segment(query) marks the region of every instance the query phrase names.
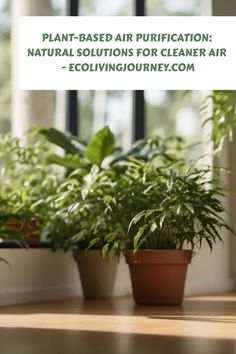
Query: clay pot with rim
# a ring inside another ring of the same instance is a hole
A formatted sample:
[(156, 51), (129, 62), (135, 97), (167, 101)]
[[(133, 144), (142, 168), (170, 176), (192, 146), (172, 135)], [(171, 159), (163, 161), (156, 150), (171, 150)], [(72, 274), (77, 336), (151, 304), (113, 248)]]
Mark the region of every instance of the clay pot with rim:
[(114, 258), (110, 260), (102, 257), (100, 250), (90, 250), (86, 252), (79, 250), (74, 250), (74, 258), (78, 266), (79, 274), (81, 282), (82, 287), (83, 295), (85, 299), (99, 299), (108, 298), (112, 297), (115, 283), (116, 273), (117, 273), (118, 259)]
[(16, 221), (9, 221), (5, 223), (6, 228), (10, 230), (15, 230), (17, 231), (25, 237), (25, 240), (28, 245), (35, 245), (39, 243), (40, 242), (39, 225), (36, 220), (31, 220), (27, 221), (22, 221), (24, 222)]
[(127, 264), (129, 265), (133, 294), (136, 304), (141, 305), (178, 305), (182, 303), (187, 269), (188, 264), (191, 262), (192, 252), (189, 250), (177, 250), (147, 249), (139, 250), (134, 254), (133, 250), (126, 250), (124, 254)]

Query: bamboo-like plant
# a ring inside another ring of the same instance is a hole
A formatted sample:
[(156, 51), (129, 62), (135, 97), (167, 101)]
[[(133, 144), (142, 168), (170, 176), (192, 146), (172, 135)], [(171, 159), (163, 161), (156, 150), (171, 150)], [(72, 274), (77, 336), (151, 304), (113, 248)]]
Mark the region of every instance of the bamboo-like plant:
[[(203, 103), (201, 110), (204, 112), (211, 112), (206, 118), (203, 124), (211, 123), (211, 136), (209, 137), (209, 141), (213, 142), (213, 146), (215, 154), (219, 154), (222, 150), (225, 141), (227, 140), (232, 141), (233, 139), (234, 130), (236, 126), (236, 91), (215, 91), (207, 96)], [(210, 104), (210, 110), (208, 109)]]
[(128, 246), (136, 251), (141, 248), (160, 249), (181, 249), (185, 246), (189, 247), (193, 251), (197, 248), (201, 248), (203, 241), (207, 243), (211, 250), (218, 241), (222, 242), (222, 237), (221, 233), (223, 229), (233, 232), (227, 223), (224, 219), (225, 208), (222, 199), (227, 195), (224, 186), (220, 183), (219, 179), (209, 179), (209, 174), (210, 168), (189, 168), (184, 172), (172, 167), (171, 169), (152, 171), (153, 175), (152, 180), (143, 192), (148, 199), (151, 197), (156, 201), (146, 209), (139, 212), (131, 221), (127, 238), (128, 242)]

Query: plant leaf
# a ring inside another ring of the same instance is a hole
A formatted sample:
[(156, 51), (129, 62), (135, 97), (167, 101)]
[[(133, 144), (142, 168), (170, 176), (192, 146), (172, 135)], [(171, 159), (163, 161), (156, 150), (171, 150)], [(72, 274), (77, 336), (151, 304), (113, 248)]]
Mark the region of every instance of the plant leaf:
[(83, 155), (84, 152), (86, 147), (86, 144), (78, 139), (78, 138), (74, 136), (69, 133), (64, 133), (54, 128), (51, 128), (47, 129), (40, 129), (39, 132), (40, 134), (45, 136), (46, 137), (48, 141), (65, 150), (66, 153), (77, 154)]
[(106, 126), (95, 134), (92, 138), (86, 149), (86, 153), (85, 151), (86, 156), (90, 162), (97, 165), (97, 166), (101, 166), (102, 163), (105, 158), (113, 153), (115, 149), (115, 139), (113, 134), (110, 130), (108, 126)]
[(75, 170), (81, 167), (81, 162), (79, 154), (73, 155), (70, 154), (63, 157), (56, 154), (52, 154), (48, 156), (47, 160), (51, 163), (56, 164), (63, 167)]
[(189, 203), (186, 203), (184, 204), (187, 210), (189, 211), (193, 214), (194, 214), (194, 210), (193, 205)]
[(131, 228), (133, 224), (137, 224), (140, 219), (145, 215), (146, 211), (144, 211), (146, 210), (142, 211), (135, 215), (135, 216), (131, 221), (129, 225), (129, 229)]

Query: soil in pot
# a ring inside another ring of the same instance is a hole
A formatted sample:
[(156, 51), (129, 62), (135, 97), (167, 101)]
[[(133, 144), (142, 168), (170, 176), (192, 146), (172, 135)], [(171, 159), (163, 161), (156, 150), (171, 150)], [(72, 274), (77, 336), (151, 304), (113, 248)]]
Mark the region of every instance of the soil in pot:
[(129, 266), (130, 273), (133, 293), (136, 304), (141, 305), (178, 305), (182, 303), (187, 269), (188, 264), (191, 262), (191, 251), (187, 250), (139, 250), (134, 255), (133, 250), (128, 250), (124, 252), (126, 262)]
[(86, 253), (77, 249), (74, 253), (74, 258), (77, 263), (82, 287), (83, 295), (85, 299), (97, 299), (108, 298), (112, 297), (115, 283), (116, 274), (117, 272), (118, 260), (119, 259), (115, 258), (111, 260), (107, 259), (103, 259), (100, 250), (91, 250)]

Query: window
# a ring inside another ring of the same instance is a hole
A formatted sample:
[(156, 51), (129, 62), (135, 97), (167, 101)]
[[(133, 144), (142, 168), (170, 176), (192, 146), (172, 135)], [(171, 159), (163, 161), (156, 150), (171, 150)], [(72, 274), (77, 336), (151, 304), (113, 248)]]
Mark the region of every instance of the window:
[(146, 9), (147, 15), (156, 16), (172, 16), (170, 15), (177, 16), (188, 16), (201, 15), (202, 1), (203, 0), (180, 0), (176, 1), (170, 0), (146, 0)]
[[(136, 102), (136, 111), (139, 115), (139, 129), (137, 136), (141, 137), (154, 132), (165, 135), (178, 134), (184, 136), (190, 141), (198, 141), (201, 134), (198, 110), (202, 99), (200, 92), (193, 92), (186, 95), (181, 91), (147, 91), (140, 95), (127, 91), (80, 91), (76, 100), (78, 107), (71, 116), (75, 123), (73, 131), (84, 139), (88, 139), (95, 131), (108, 124), (117, 136), (119, 143), (126, 147), (130, 145), (132, 139), (135, 135), (132, 131), (135, 126), (132, 121), (133, 102)], [(202, 0), (139, 0), (79, 0), (78, 13), (83, 16), (94, 15), (113, 15), (120, 16), (133, 15), (135, 6), (139, 9), (139, 13), (143, 11), (142, 5), (145, 4), (146, 15), (156, 16), (161, 15), (201, 15)], [(10, 120), (11, 108), (10, 99), (11, 95), (10, 90), (10, 0), (0, 0), (0, 122), (0, 132), (10, 131)], [(66, 14), (67, 4), (76, 7), (77, 0), (32, 0), (30, 4), (33, 15), (49, 14), (60, 15)], [(53, 124), (60, 129), (65, 129), (65, 103), (64, 92), (49, 92), (50, 103), (54, 97), (49, 116), (54, 117)], [(42, 93), (39, 100), (36, 92), (35, 97), (32, 101), (35, 106), (46, 97), (47, 93)], [(145, 115), (145, 121), (141, 123), (142, 111)], [(13, 0), (11, 4), (13, 5), (18, 0)], [(137, 127), (137, 113), (136, 115), (136, 129)], [(30, 95), (34, 98), (34, 92)], [(137, 102), (142, 103), (137, 106)]]
[[(191, 92), (185, 95), (183, 91), (146, 91), (143, 95), (135, 95), (137, 100), (144, 100), (144, 110), (145, 120), (143, 125), (139, 120), (138, 135), (139, 137), (150, 134), (155, 133), (167, 136), (173, 134), (177, 134), (192, 142), (199, 141), (201, 137), (201, 127), (199, 117), (199, 108), (202, 100), (202, 96), (200, 92)], [(132, 105), (134, 93), (123, 91), (79, 91), (79, 116), (78, 133), (83, 138), (88, 139), (91, 134), (106, 124), (110, 126), (118, 138), (120, 143), (125, 146), (129, 146), (132, 138)], [(202, 0), (181, 0), (177, 2), (170, 0), (145, 0), (146, 15), (201, 15)], [(131, 1), (118, 0), (114, 1), (102, 0), (79, 0), (79, 15), (132, 15), (135, 3), (135, 0)], [(142, 111), (142, 103), (136, 105), (136, 113)], [(201, 148), (196, 146), (194, 154), (201, 154)], [(136, 6), (142, 4), (137, 1)], [(182, 123), (186, 120), (185, 124)]]
[[(146, 115), (146, 133), (147, 135), (155, 133), (162, 136), (178, 135), (186, 139), (187, 143), (191, 144), (195, 144), (201, 141), (201, 136), (202, 132), (201, 125), (201, 121), (199, 117), (199, 111), (203, 98), (201, 91), (168, 91), (145, 91)], [(202, 155), (202, 145), (196, 145), (192, 152), (192, 159)]]
[[(201, 139), (201, 123), (199, 117), (199, 110), (203, 98), (201, 92), (197, 91), (190, 92), (178, 91), (158, 90), (160, 91), (145, 91), (145, 114), (146, 112), (145, 126), (146, 134), (156, 133), (165, 136), (176, 134), (183, 137), (190, 143), (198, 143)], [(146, 9), (147, 15), (156, 16), (156, 15), (169, 16), (178, 16), (189, 15), (187, 16), (201, 15), (202, 4), (202, 0), (181, 0), (177, 1), (167, 0), (146, 0)], [(202, 147), (196, 145), (192, 152), (193, 156), (191, 157), (196, 157), (202, 154)]]
[(132, 136), (131, 118), (132, 116), (132, 95), (130, 91), (80, 91), (79, 96), (80, 116), (78, 132), (80, 137), (87, 139), (95, 132), (100, 129), (105, 125), (108, 125), (116, 136), (119, 144), (128, 148), (130, 144)]
[[(103, 127), (105, 125), (109, 125), (116, 136), (119, 143), (125, 147), (129, 146), (131, 142), (132, 134), (131, 120), (132, 114), (132, 94), (128, 91), (80, 91), (78, 96), (79, 102), (79, 119), (78, 132), (80, 137), (87, 139), (96, 131)], [(106, 0), (80, 0), (79, 15), (90, 16), (105, 16), (109, 15), (118, 16), (132, 15), (132, 0), (118, 0), (114, 1)]]
[(79, 11), (80, 15), (91, 16), (122, 16), (131, 15), (132, 13), (132, 0), (118, 0), (114, 1), (108, 0), (80, 0), (80, 6)]

